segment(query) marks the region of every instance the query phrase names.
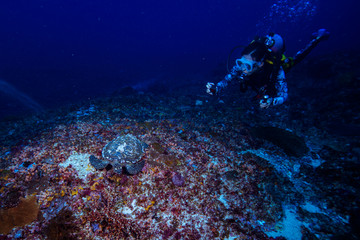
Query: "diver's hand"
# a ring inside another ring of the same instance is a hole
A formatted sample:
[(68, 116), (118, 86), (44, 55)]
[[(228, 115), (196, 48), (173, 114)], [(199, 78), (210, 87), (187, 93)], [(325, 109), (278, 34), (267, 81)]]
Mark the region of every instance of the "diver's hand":
[(259, 105), (261, 109), (265, 109), (269, 108), (272, 104), (273, 100), (274, 99), (267, 96), (263, 96), (265, 97), (259, 101)]
[(326, 29), (319, 29), (318, 31), (312, 34), (314, 36), (312, 37), (318, 40), (327, 40), (329, 38), (330, 34)]
[(213, 95), (217, 94), (217, 88), (214, 83), (208, 82), (206, 85), (206, 89), (207, 87), (206, 91), (208, 94)]

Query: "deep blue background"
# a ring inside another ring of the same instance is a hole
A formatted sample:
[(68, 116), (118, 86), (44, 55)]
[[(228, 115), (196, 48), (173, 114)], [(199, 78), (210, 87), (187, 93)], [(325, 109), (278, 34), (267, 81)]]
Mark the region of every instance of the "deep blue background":
[(356, 15), (359, 7), (358, 0), (345, 0), (341, 1), (327, 0), (309, 1), (317, 6), (317, 13), (312, 17), (303, 16), (291, 22), (279, 23), (262, 20), (269, 14), (271, 5), (278, 1), (268, 0), (257, 1), (231, 0), (191, 0), (127, 1), (41, 0), (0, 1), (0, 78), (31, 97), (45, 106), (60, 105), (65, 102), (89, 98), (111, 93), (125, 85), (132, 85), (148, 79), (163, 77), (167, 79), (179, 81), (180, 77), (199, 74), (204, 76), (225, 62), (230, 50), (236, 45), (248, 43), (257, 34), (262, 34), (263, 28), (259, 28), (259, 23), (263, 22), (274, 31), (278, 32), (286, 39), (288, 55), (292, 55), (305, 46), (313, 32), (320, 28), (327, 28), (332, 34), (330, 39), (319, 46), (312, 54), (324, 54), (336, 51), (359, 50), (359, 37), (360, 21)]

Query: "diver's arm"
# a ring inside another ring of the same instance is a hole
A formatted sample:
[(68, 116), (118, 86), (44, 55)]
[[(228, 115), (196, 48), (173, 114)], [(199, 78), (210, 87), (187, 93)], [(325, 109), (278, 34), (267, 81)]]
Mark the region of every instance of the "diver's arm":
[(321, 29), (319, 30), (313, 34), (314, 38), (310, 41), (305, 48), (297, 52), (295, 56), (293, 57), (293, 61), (292, 65), (295, 65), (301, 61), (317, 46), (319, 42), (328, 38), (330, 34), (325, 29)]
[(295, 56), (293, 57), (293, 61), (292, 66), (296, 65), (297, 64), (303, 60), (317, 45), (320, 41), (316, 39), (312, 39), (314, 40), (310, 41), (305, 48), (297, 52)]
[(228, 86), (228, 85), (233, 79), (240, 78), (240, 79), (243, 78), (241, 69), (240, 69), (238, 65), (235, 65), (230, 72), (230, 73), (225, 76), (224, 79), (216, 84), (216, 93), (218, 93), (222, 90)]
[(226, 75), (223, 80), (217, 83), (216, 85), (217, 93), (219, 92), (228, 86), (228, 85), (232, 80), (234, 76), (235, 75), (233, 75), (230, 73)]
[(242, 78), (242, 72), (238, 65), (237, 65), (233, 67), (229, 74), (226, 75), (223, 80), (219, 82), (216, 84), (209, 82), (207, 83), (206, 88), (207, 88), (206, 92), (211, 95), (215, 95), (217, 94), (225, 88), (226, 88), (229, 83), (235, 78)]

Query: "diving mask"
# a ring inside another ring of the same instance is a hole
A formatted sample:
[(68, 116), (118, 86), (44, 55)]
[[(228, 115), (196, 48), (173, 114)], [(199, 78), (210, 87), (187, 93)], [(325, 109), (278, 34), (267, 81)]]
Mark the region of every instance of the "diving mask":
[(241, 59), (236, 59), (236, 64), (238, 68), (242, 71), (247, 71), (248, 73), (252, 72), (255, 66), (259, 66), (260, 65), (259, 63), (255, 61), (249, 60), (243, 57), (239, 58)]

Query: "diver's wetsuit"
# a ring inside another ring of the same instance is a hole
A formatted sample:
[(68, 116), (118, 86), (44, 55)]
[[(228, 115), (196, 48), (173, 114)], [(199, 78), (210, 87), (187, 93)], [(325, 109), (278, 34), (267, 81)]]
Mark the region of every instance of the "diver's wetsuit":
[(287, 91), (287, 84), (285, 80), (285, 74), (282, 66), (278, 67), (276, 76), (273, 76), (274, 68), (272, 61), (265, 61), (263, 67), (258, 71), (254, 73), (250, 76), (243, 76), (241, 71), (237, 65), (233, 67), (230, 73), (221, 81), (217, 83), (216, 87), (219, 92), (227, 86), (230, 81), (237, 79), (240, 83), (240, 88), (244, 93), (249, 86), (256, 92), (258, 93), (257, 98), (261, 99), (266, 95), (274, 99), (273, 100), (272, 105), (277, 105), (281, 104), (286, 100), (288, 96)]
[[(287, 89), (287, 84), (285, 78), (285, 74), (295, 65), (305, 58), (318, 43), (320, 42), (321, 38), (317, 37), (312, 40), (304, 49), (299, 51), (294, 57), (287, 58), (283, 53), (281, 57), (271, 56), (267, 59), (264, 60), (264, 66), (258, 71), (249, 76), (244, 76), (239, 66), (234, 66), (230, 72), (230, 73), (226, 75), (224, 79), (216, 84), (217, 91), (221, 92), (229, 83), (231, 81), (235, 79), (239, 81), (242, 91), (246, 91), (248, 87), (250, 87), (259, 94), (256, 96), (260, 99), (266, 96), (273, 98), (271, 105), (275, 106), (281, 104), (286, 101), (288, 96)], [(277, 61), (278, 58), (281, 61)]]

